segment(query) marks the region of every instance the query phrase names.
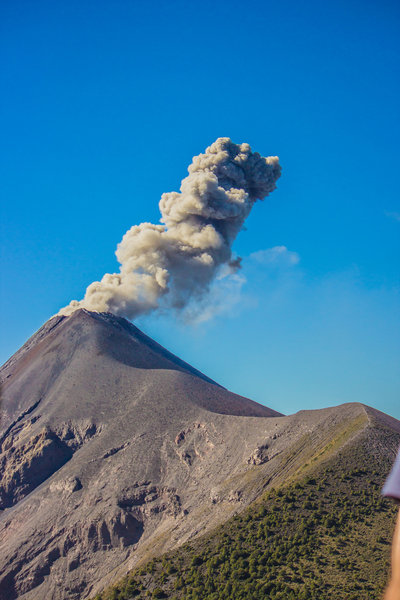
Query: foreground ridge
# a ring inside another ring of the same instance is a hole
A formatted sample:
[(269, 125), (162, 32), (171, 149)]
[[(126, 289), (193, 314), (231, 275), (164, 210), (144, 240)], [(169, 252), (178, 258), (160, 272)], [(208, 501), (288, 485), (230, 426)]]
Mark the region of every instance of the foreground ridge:
[(384, 461), (370, 449), (381, 443), (387, 447), (398, 442), (398, 437), (389, 432), (371, 428), (325, 463), (309, 469), (307, 476), (301, 476), (264, 494), (248, 508), (209, 534), (182, 547), (175, 551), (154, 559), (131, 573), (114, 586), (95, 596), (95, 600), (128, 600), (132, 598), (155, 598), (220, 600), (253, 599), (322, 600), (343, 597), (353, 600), (368, 600), (380, 597), (386, 585), (390, 566), (391, 537), (397, 512), (393, 504), (380, 496), (385, 472), (389, 470), (391, 463), (387, 456)]

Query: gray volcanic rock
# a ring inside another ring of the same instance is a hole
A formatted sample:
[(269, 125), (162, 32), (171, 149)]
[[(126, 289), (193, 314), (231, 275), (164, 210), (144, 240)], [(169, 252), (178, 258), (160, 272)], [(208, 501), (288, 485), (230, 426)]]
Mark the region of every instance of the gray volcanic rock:
[(69, 317), (53, 317), (2, 367), (3, 401), (0, 440), (1, 483), (0, 488), (0, 600), (85, 599), (153, 555), (169, 550), (196, 536), (205, 533), (253, 501), (269, 485), (275, 485), (302, 470), (308, 462), (324, 456), (374, 423), (400, 432), (400, 422), (356, 403), (318, 411), (306, 411), (287, 417), (240, 396), (232, 394), (155, 343), (127, 321), (116, 316), (79, 310)]
[(0, 467), (2, 475), (0, 486), (0, 508), (4, 509), (16, 503), (44, 481), (65, 464), (72, 457), (72, 450), (56, 435), (46, 426), (40, 432), (18, 447), (14, 446), (9, 437), (0, 458)]

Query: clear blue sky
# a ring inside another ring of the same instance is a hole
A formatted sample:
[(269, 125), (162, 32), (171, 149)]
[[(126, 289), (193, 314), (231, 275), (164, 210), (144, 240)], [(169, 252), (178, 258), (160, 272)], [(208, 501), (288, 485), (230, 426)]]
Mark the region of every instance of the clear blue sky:
[[(242, 287), (227, 290), (216, 317), (196, 326), (178, 323), (172, 315), (142, 318), (137, 324), (151, 336), (228, 388), (286, 413), (354, 401), (364, 402), (400, 418), (400, 301), (399, 297), (400, 215), (399, 180), (399, 46), (400, 7), (394, 0), (317, 2), (267, 1), (138, 2), (134, 1), (2, 1), (0, 11), (2, 69), (1, 118), (2, 210), (1, 357), (4, 362), (41, 324), (73, 298), (81, 299), (88, 283), (117, 268), (114, 251), (124, 232), (133, 224), (159, 220), (158, 202), (162, 192), (177, 190), (191, 159), (219, 136), (230, 136), (234, 142), (247, 142), (262, 155), (279, 154), (283, 171), (277, 190), (264, 202), (256, 205), (234, 248), (244, 259)], [(287, 253), (268, 250), (285, 245)]]

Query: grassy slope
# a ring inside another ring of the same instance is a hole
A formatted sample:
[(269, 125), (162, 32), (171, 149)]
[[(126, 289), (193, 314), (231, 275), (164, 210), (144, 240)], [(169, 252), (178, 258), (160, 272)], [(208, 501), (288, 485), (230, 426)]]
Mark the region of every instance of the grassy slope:
[[(372, 427), (368, 427), (341, 449), (337, 450), (338, 441), (333, 440), (329, 448), (310, 461), (309, 467), (283, 486), (268, 492), (242, 513), (232, 518), (212, 533), (148, 563), (145, 567), (131, 573), (117, 585), (96, 596), (96, 600), (127, 600), (133, 598), (163, 598), (193, 600), (237, 600), (241, 599), (298, 600), (369, 600), (378, 599), (385, 585), (389, 566), (390, 544), (396, 510), (392, 503), (380, 497), (381, 486), (390, 466), (393, 451), (398, 443), (398, 435), (377, 423)], [(354, 423), (349, 423), (349, 428), (354, 430)]]

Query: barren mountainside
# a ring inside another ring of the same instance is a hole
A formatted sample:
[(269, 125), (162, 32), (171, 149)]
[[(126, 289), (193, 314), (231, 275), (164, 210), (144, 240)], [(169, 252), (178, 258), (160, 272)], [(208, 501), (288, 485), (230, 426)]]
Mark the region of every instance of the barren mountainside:
[(150, 559), (208, 535), (271, 489), (303, 477), (315, 466), (334, 459), (339, 450), (364, 438), (367, 431), (385, 431), (385, 437), (371, 436), (374, 456), (390, 462), (399, 440), (400, 422), (359, 403), (285, 416), (230, 392), (157, 344), (124, 319), (108, 314), (78, 310), (68, 317), (53, 317), (1, 368), (2, 414), (0, 433), (0, 599), (53, 600), (88, 598)]

